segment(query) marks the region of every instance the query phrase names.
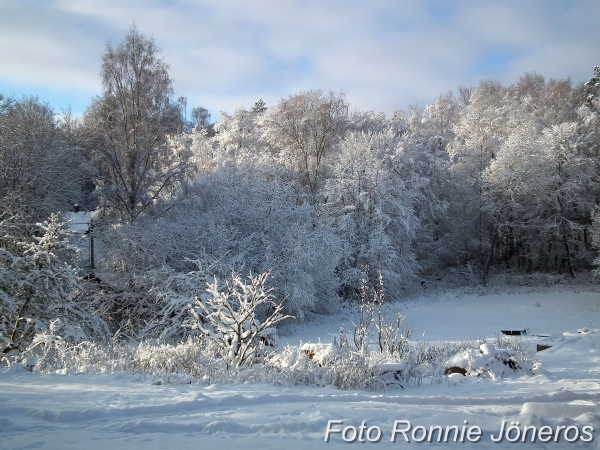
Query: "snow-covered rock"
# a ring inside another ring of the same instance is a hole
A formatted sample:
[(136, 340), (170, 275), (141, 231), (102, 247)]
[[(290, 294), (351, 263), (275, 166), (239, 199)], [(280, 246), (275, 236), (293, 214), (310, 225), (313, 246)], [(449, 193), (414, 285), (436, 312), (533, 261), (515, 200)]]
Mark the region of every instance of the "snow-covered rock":
[(533, 373), (533, 365), (521, 360), (517, 352), (513, 350), (501, 349), (496, 349), (494, 345), (490, 343), (485, 343), (480, 346), (479, 351), (473, 350), (469, 350), (465, 352), (454, 356), (447, 361), (445, 373), (449, 375), (455, 373), (460, 373), (467, 376), (490, 378), (494, 380), (519, 373)]

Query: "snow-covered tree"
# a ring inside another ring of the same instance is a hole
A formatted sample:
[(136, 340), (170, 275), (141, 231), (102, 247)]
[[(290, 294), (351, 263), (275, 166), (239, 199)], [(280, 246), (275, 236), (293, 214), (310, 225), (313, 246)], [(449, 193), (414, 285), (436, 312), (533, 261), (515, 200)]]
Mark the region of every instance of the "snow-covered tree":
[(0, 94), (0, 211), (15, 222), (35, 223), (47, 219), (52, 212), (69, 209), (73, 203), (82, 203), (82, 186), (86, 173), (83, 167), (82, 149), (62, 130), (52, 108), (47, 104), (34, 97), (17, 100), (5, 99)]
[(507, 132), (506, 125), (508, 110), (505, 90), (498, 82), (482, 82), (470, 99), (469, 104), (461, 111), (460, 118), (454, 129), (456, 137), (453, 143), (447, 147), (451, 158), (453, 177), (455, 188), (459, 193), (456, 207), (460, 211), (460, 226), (463, 239), (464, 259), (465, 263), (475, 260), (483, 266), (492, 237), (492, 228), (485, 213), (485, 197), (483, 177), (485, 171), (506, 138)]
[(364, 111), (355, 111), (351, 113), (347, 128), (348, 128), (348, 131), (362, 132), (366, 134), (373, 134), (387, 131), (390, 126), (390, 124), (384, 113), (375, 113), (372, 111), (362, 112)]
[(337, 94), (332, 93), (326, 94), (319, 90), (311, 90), (284, 98), (274, 107), (266, 111), (261, 120), (263, 139), (276, 151), (279, 160), (287, 168), (297, 175), (302, 185), (306, 187), (310, 194), (315, 195), (322, 180), (324, 165), (328, 156), (345, 129), (348, 117), (348, 105), (343, 93)]
[(220, 119), (214, 126), (216, 133), (214, 141), (218, 143), (220, 147), (228, 152), (231, 157), (235, 157), (237, 152), (243, 150), (255, 150), (259, 148), (260, 130), (257, 124), (257, 120), (262, 113), (247, 110), (243, 108), (238, 108), (231, 115), (221, 111)]
[[(78, 280), (76, 270), (71, 266), (76, 252), (68, 243), (63, 226), (57, 215), (52, 215), (49, 221), (39, 224), (41, 234), (32, 236), (28, 241), (18, 240), (15, 226), (5, 221), (0, 223), (0, 239), (2, 243), (0, 250), (0, 347), (5, 353), (11, 350), (24, 350), (37, 333), (45, 331), (53, 321), (54, 327), (66, 340), (80, 340), (105, 334), (106, 329), (102, 321), (90, 313), (83, 300), (77, 296)], [(60, 319), (60, 325), (56, 326), (56, 319)]]
[(97, 170), (97, 189), (104, 208), (109, 212), (115, 213), (121, 220), (134, 221), (145, 213), (161, 214), (166, 208), (157, 201), (164, 194), (172, 193), (184, 174), (188, 161), (173, 152), (166, 142), (167, 135), (181, 131), (182, 119), (179, 105), (173, 101), (172, 81), (169, 77), (167, 64), (160, 58), (154, 40), (146, 37), (133, 25), (122, 44), (115, 48), (108, 44), (104, 55), (101, 74), (103, 86), (103, 94), (94, 100), (86, 115), (89, 140)]
[[(548, 206), (547, 217), (548, 229), (557, 239), (564, 251), (559, 253), (570, 273), (575, 276), (575, 259), (580, 259), (583, 263), (589, 256), (584, 244), (579, 236), (589, 225), (589, 221), (596, 204), (596, 200), (598, 192), (597, 180), (595, 176), (598, 165), (598, 158), (584, 154), (580, 141), (579, 125), (575, 123), (565, 123), (545, 130), (542, 137), (545, 158), (547, 162), (546, 171), (546, 179), (548, 183), (545, 193), (545, 201)], [(579, 258), (575, 258), (576, 253), (580, 253)]]
[(597, 186), (594, 176), (598, 161), (583, 152), (580, 129), (578, 123), (564, 123), (545, 128), (535, 115), (525, 111), (512, 111), (514, 116), (510, 121), (512, 131), (484, 174), (486, 203), (485, 209), (494, 229), (486, 271), (495, 258), (510, 267), (516, 266), (519, 270), (548, 270), (567, 269), (571, 274), (575, 275), (575, 261), (579, 260), (585, 268), (589, 261), (587, 229), (595, 202)]
[(192, 127), (202, 129), (208, 129), (210, 125), (210, 119), (211, 115), (206, 108), (200, 107), (194, 107), (191, 112), (191, 123)]
[(458, 106), (456, 101), (452, 92), (448, 92), (447, 94), (438, 96), (433, 104), (426, 107), (427, 119), (427, 125), (431, 130), (432, 134), (441, 138), (446, 142), (453, 136), (453, 130), (458, 118)]
[(588, 93), (587, 100), (596, 110), (600, 110), (599, 104), (600, 100), (600, 65), (594, 67), (594, 75), (585, 84), (587, 88)]
[(237, 168), (228, 164), (205, 177), (199, 178), (190, 190), (195, 212), (189, 214), (190, 226), (201, 227), (197, 232), (203, 251), (220, 260), (227, 261), (230, 266), (238, 271), (261, 273), (271, 270), (270, 283), (278, 288), (285, 298), (286, 311), (299, 317), (310, 311), (325, 311), (332, 307), (326, 303), (335, 304), (337, 285), (335, 270), (341, 254), (341, 244), (330, 228), (319, 223), (318, 217), (319, 207), (299, 199), (294, 184), (282, 177), (275, 168), (263, 166), (259, 157), (248, 155), (254, 162), (247, 160)]
[(446, 149), (449, 143), (450, 135), (439, 135), (440, 127), (431, 118), (423, 120), (422, 112), (413, 110), (412, 115), (421, 119), (412, 121), (409, 131), (400, 134), (394, 171), (414, 197), (413, 205), (418, 224), (417, 236), (413, 244), (413, 249), (425, 276), (455, 265), (460, 251), (457, 237), (460, 233), (458, 225), (453, 216), (453, 206), (457, 204), (456, 190), (452, 182), (449, 157)]
[(207, 130), (196, 127), (192, 131), (189, 137), (191, 140), (190, 149), (191, 161), (191, 166), (186, 172), (186, 176), (189, 177), (194, 178), (199, 175), (201, 176), (209, 173), (216, 167), (217, 161), (214, 140), (209, 138)]
[(330, 168), (330, 175), (323, 191), (326, 201), (323, 207), (329, 221), (338, 234), (347, 243), (347, 250), (339, 270), (345, 295), (353, 296), (359, 291), (363, 268), (371, 267), (369, 283), (376, 283), (379, 271), (383, 276), (386, 292), (390, 292), (389, 298), (397, 297), (401, 288), (414, 277), (418, 268), (411, 246), (417, 232), (417, 224), (413, 209), (413, 193), (405, 187), (403, 180), (395, 174), (396, 152), (396, 140), (392, 130), (385, 133), (367, 134), (359, 132), (349, 133), (340, 144)]
[(600, 153), (600, 66), (594, 67), (594, 75), (585, 85), (582, 91), (587, 94), (586, 102), (577, 110), (578, 115), (582, 123), (585, 137), (585, 143), (588, 154), (598, 156)]
[(171, 210), (159, 220), (150, 220), (127, 224), (112, 224), (96, 231), (106, 248), (98, 261), (96, 275), (102, 281), (98, 295), (107, 305), (104, 309), (109, 321), (129, 335), (163, 335), (165, 339), (176, 340), (184, 336), (173, 325), (181, 317), (176, 309), (194, 296), (206, 276), (224, 278), (234, 270), (240, 274), (271, 272), (269, 286), (276, 287), (283, 297), (286, 312), (300, 318), (309, 313), (330, 311), (337, 303), (338, 280), (335, 271), (342, 253), (341, 241), (328, 226), (321, 224), (318, 219), (318, 207), (299, 200), (293, 184), (278, 176), (277, 169), (261, 167), (260, 155), (248, 154), (246, 160), (237, 160), (239, 167), (234, 166), (235, 161), (216, 159), (214, 171), (189, 182), (187, 200)]
[(485, 197), (484, 210), (493, 229), (489, 253), (485, 264), (484, 277), (488, 274), (491, 266), (496, 259), (501, 259), (509, 268), (516, 259), (516, 265), (522, 269), (533, 263), (532, 256), (533, 248), (540, 237), (536, 231), (542, 224), (546, 205), (540, 195), (546, 187), (546, 180), (540, 174), (540, 167), (543, 157), (542, 143), (540, 141), (540, 127), (531, 114), (521, 110), (520, 112), (513, 111), (513, 116), (511, 120), (512, 132), (500, 148), (483, 175)]

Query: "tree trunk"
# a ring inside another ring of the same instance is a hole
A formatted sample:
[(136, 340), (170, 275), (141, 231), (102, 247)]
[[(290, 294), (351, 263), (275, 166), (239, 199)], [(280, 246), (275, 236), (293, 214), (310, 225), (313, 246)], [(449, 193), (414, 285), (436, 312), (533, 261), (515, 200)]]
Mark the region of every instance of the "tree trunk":
[(572, 262), (572, 260), (570, 252), (570, 248), (567, 237), (566, 228), (563, 218), (562, 222), (563, 236), (563, 242), (565, 249), (566, 253), (566, 257), (570, 273), (573, 278), (576, 278)]
[(483, 278), (484, 284), (487, 279), (489, 272), (490, 267), (492, 263), (494, 256), (494, 249), (496, 244), (497, 238), (497, 229), (498, 228), (494, 227), (490, 249), (487, 260), (484, 272)]

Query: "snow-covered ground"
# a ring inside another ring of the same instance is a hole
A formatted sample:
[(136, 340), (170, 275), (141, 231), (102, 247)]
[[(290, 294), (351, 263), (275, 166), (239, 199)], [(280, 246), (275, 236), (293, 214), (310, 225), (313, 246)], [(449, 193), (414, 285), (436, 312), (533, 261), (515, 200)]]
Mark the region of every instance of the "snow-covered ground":
[[(551, 442), (537, 442), (536, 448), (600, 448), (600, 332), (594, 332), (600, 319), (600, 293), (552, 291), (548, 293), (512, 294), (477, 296), (439, 296), (401, 306), (416, 337), (434, 341), (495, 336), (501, 329), (529, 328), (527, 339), (533, 348), (539, 341), (553, 346), (537, 355), (543, 366), (536, 374), (497, 380), (465, 378), (456, 373), (441, 384), (414, 387), (383, 393), (360, 391), (342, 391), (332, 388), (298, 387), (284, 388), (266, 385), (225, 385), (173, 384), (153, 385), (149, 379), (119, 375), (34, 375), (18, 365), (0, 373), (0, 448), (115, 449), (196, 448), (200, 449), (255, 448), (275, 449), (334, 448), (346, 446), (341, 433), (332, 433), (328, 444), (324, 440), (329, 420), (331, 429), (340, 430), (348, 426), (371, 428), (372, 439), (381, 431), (381, 440), (374, 445), (382, 447), (418, 446), (411, 435), (413, 429), (422, 425), (427, 433), (432, 426), (465, 428), (464, 443), (446, 445), (477, 448), (518, 448), (523, 443), (493, 442), (504, 420), (506, 428), (519, 421), (518, 427), (533, 426), (538, 432), (547, 425)], [(348, 314), (296, 329), (295, 333), (285, 337), (284, 342), (329, 341), (342, 326), (350, 326), (353, 317)], [(402, 433), (396, 433), (396, 442), (390, 442), (395, 421), (397, 431), (413, 426), (406, 434), (412, 442), (407, 444)], [(468, 430), (477, 435), (477, 426), (482, 430), (482, 437), (476, 444), (468, 441)], [(562, 427), (558, 442), (553, 441), (558, 427)], [(347, 428), (346, 437), (351, 439), (353, 429)], [(514, 428), (508, 437), (514, 438), (517, 432)], [(447, 440), (452, 441), (455, 435), (451, 432)], [(417, 441), (422, 431), (417, 428)]]

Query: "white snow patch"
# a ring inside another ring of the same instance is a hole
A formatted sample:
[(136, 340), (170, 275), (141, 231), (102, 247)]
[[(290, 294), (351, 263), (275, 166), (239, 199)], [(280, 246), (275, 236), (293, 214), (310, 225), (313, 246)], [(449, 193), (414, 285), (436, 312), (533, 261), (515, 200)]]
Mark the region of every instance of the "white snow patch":
[[(425, 301), (412, 305), (392, 305), (408, 316), (417, 336), (424, 334), (430, 340), (460, 339), (484, 336), (492, 339), (500, 329), (525, 325), (532, 331), (524, 340), (533, 344), (542, 338), (553, 345), (537, 355), (543, 367), (533, 376), (517, 376), (488, 382), (459, 375), (446, 378), (442, 384), (411, 386), (393, 392), (341, 391), (334, 388), (284, 387), (260, 384), (252, 385), (151, 384), (151, 378), (116, 375), (35, 375), (19, 364), (0, 372), (0, 448), (118, 449), (199, 448), (273, 449), (348, 448), (339, 434), (334, 434), (329, 444), (323, 441), (328, 420), (342, 420), (345, 426), (380, 426), (383, 436), (377, 447), (398, 447), (409, 444), (389, 442), (394, 420), (409, 420), (413, 426), (462, 426), (465, 420), (483, 430), (483, 438), (473, 448), (496, 449), (501, 447), (491, 441), (490, 436), (497, 433), (502, 421), (519, 421), (521, 425), (594, 427), (596, 441), (591, 444), (542, 444), (539, 448), (597, 448), (600, 416), (600, 335), (591, 321), (600, 316), (600, 295), (591, 293), (550, 292), (537, 294), (474, 296)], [(325, 331), (333, 340), (342, 323), (348, 323), (348, 316), (339, 320), (329, 319), (312, 328), (306, 324), (297, 335), (286, 336), (288, 343), (323, 340)], [(488, 361), (503, 350), (488, 344), (472, 354), (472, 359)], [(401, 370), (402, 362), (390, 362), (386, 369)], [(534, 336), (538, 330), (551, 334), (547, 339)], [(332, 348), (324, 345), (319, 350)]]

